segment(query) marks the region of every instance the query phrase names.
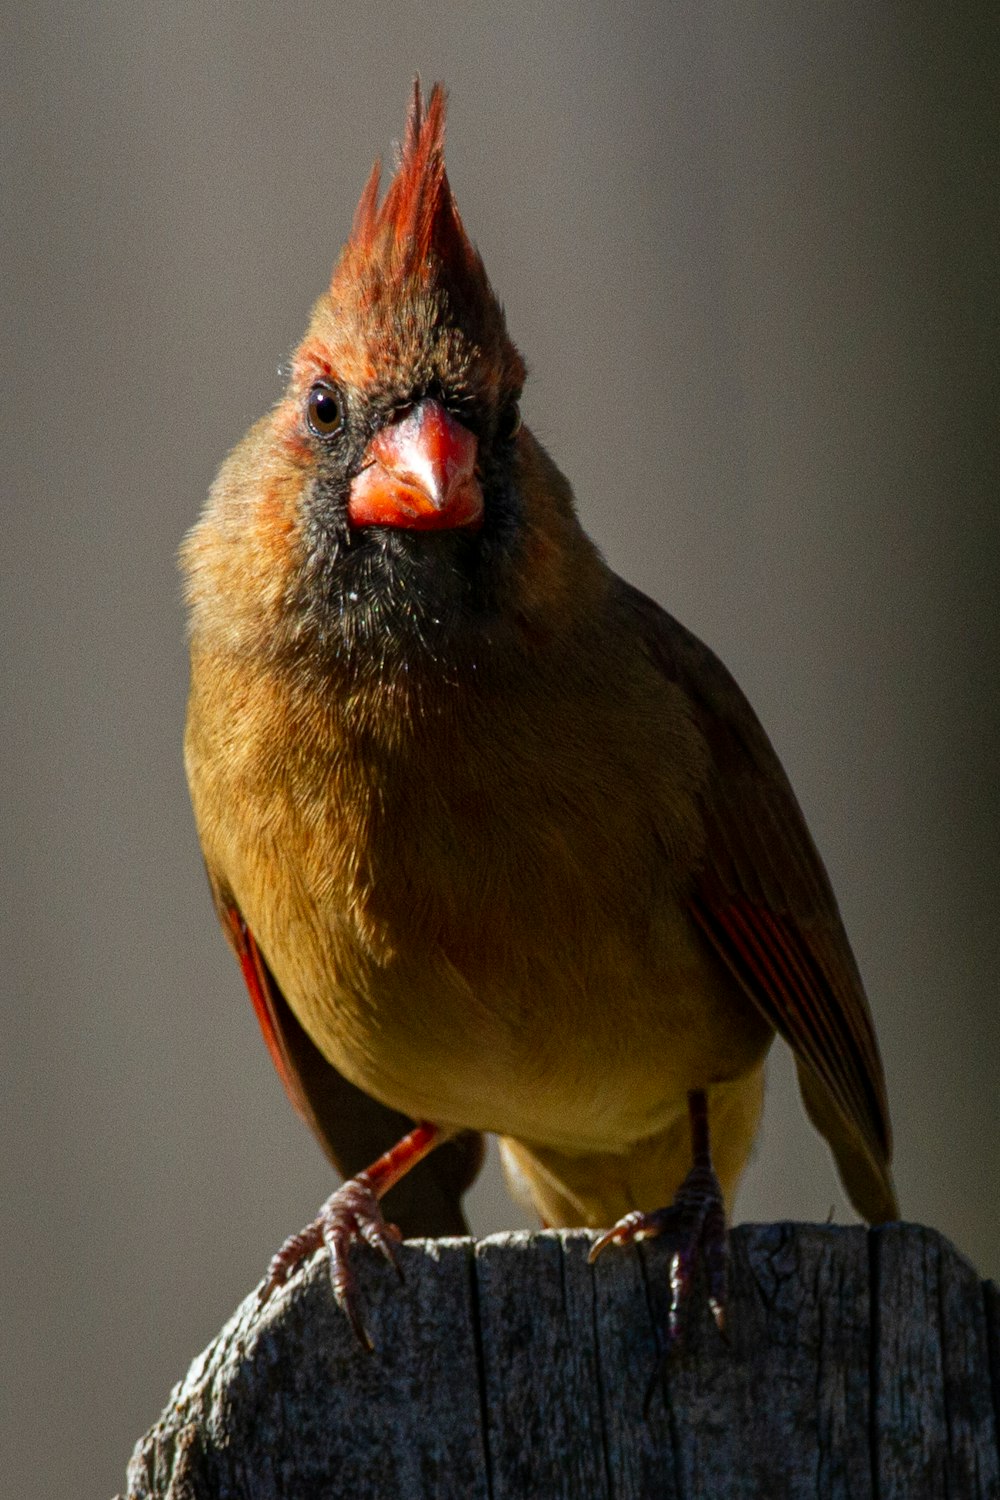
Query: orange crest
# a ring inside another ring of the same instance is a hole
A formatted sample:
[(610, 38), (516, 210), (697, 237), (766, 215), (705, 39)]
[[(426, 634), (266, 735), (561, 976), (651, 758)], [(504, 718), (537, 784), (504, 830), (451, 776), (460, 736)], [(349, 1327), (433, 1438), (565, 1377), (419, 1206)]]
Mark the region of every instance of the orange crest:
[(388, 280), (442, 279), (467, 296), (494, 298), (480, 258), (464, 229), (447, 177), (444, 160), (445, 94), (442, 84), (434, 84), (425, 113), (417, 79), (396, 173), (380, 205), (381, 163), (376, 161), (356, 210), (352, 230), (336, 268), (330, 290), (335, 299), (340, 290), (368, 271)]

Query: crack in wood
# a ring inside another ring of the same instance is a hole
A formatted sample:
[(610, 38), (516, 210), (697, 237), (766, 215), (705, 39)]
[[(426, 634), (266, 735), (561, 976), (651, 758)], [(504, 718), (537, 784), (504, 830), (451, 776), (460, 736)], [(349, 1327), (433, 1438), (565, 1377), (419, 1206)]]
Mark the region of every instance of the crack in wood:
[(729, 1341), (720, 1338), (699, 1291), (686, 1311), (684, 1345), (669, 1356), (658, 1384), (664, 1399), (644, 1407), (649, 1368), (659, 1361), (671, 1246), (665, 1239), (586, 1265), (594, 1235), (581, 1231), (408, 1243), (401, 1248), (407, 1282), (401, 1289), (378, 1257), (357, 1253), (358, 1274), (377, 1353), (360, 1352), (333, 1300), (325, 1257), (317, 1256), (265, 1308), (248, 1299), (175, 1390), (160, 1420), (137, 1446), (128, 1471), (127, 1500), (368, 1500), (559, 1500), (701, 1500), (783, 1500), (887, 1500), (948, 1494), (959, 1500), (1000, 1496), (1000, 1298), (937, 1233), (916, 1226), (859, 1227), (762, 1225), (740, 1227), (732, 1233)]

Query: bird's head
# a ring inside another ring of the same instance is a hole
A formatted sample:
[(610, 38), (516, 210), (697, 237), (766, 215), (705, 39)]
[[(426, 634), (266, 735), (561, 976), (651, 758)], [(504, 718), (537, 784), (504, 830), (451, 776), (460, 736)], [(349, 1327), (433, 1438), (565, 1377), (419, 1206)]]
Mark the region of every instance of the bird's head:
[[(436, 84), (425, 110), (416, 84), (396, 173), (380, 202), (380, 164), (373, 168), (328, 289), (315, 305), (306, 335), (295, 352), (285, 395), (224, 465), (204, 518), (186, 544), (185, 559), (197, 630), (201, 576), (210, 571), (218, 592), (219, 557), (211, 544), (226, 530), (250, 573), (258, 621), (271, 603), (271, 650), (294, 649), (311, 661), (358, 660), (386, 669), (483, 653), (483, 642), (559, 595), (566, 536), (578, 530), (568, 486), (520, 421), (519, 401), (526, 372), (480, 258), (462, 224), (444, 167), (444, 91)], [(230, 624), (239, 607), (232, 605), (236, 577), (227, 589)]]

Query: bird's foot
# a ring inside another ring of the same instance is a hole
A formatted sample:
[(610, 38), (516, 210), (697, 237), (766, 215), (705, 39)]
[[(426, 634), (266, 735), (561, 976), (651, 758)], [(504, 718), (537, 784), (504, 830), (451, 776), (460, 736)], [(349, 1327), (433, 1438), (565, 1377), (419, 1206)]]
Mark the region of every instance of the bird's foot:
[(401, 1236), (397, 1227), (386, 1222), (367, 1173), (363, 1172), (343, 1183), (323, 1205), (316, 1219), (288, 1239), (272, 1259), (262, 1290), (261, 1300), (265, 1301), (277, 1287), (282, 1286), (305, 1259), (323, 1245), (329, 1251), (333, 1292), (338, 1305), (346, 1315), (360, 1344), (371, 1353), (374, 1346), (361, 1318), (356, 1277), (348, 1258), (352, 1240), (361, 1239), (375, 1249), (394, 1267), (401, 1282), (403, 1275), (396, 1248)]
[(725, 1328), (727, 1269), (728, 1256), (724, 1200), (719, 1183), (711, 1166), (699, 1163), (692, 1168), (669, 1207), (651, 1212), (634, 1211), (626, 1215), (597, 1241), (587, 1258), (591, 1264), (611, 1244), (624, 1246), (665, 1233), (677, 1236), (678, 1244), (669, 1262), (671, 1294), (668, 1318), (668, 1341), (671, 1348), (680, 1341), (682, 1307), (690, 1296), (699, 1257), (706, 1273), (709, 1309), (721, 1333)]

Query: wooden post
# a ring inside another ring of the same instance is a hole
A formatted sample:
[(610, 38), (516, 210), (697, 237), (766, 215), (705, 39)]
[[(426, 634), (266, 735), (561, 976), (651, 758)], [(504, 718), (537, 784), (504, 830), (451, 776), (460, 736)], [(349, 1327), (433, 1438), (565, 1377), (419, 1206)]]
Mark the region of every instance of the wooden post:
[(452, 1500), (587, 1500), (820, 1497), (886, 1499), (1000, 1497), (1000, 1294), (932, 1230), (901, 1224), (875, 1229), (780, 1224), (738, 1227), (732, 1234), (729, 1335), (719, 1336), (700, 1298), (688, 1316), (684, 1344), (665, 1360), (661, 1353), (667, 1306), (669, 1244), (652, 1242), (585, 1264), (594, 1236), (584, 1230), (409, 1243), (402, 1248), (406, 1285), (363, 1246), (355, 1252), (376, 1354), (362, 1353), (332, 1299), (325, 1260), (319, 1256), (260, 1312), (252, 1295), (177, 1386), (161, 1419), (135, 1449), (128, 1473), (128, 1500)]

